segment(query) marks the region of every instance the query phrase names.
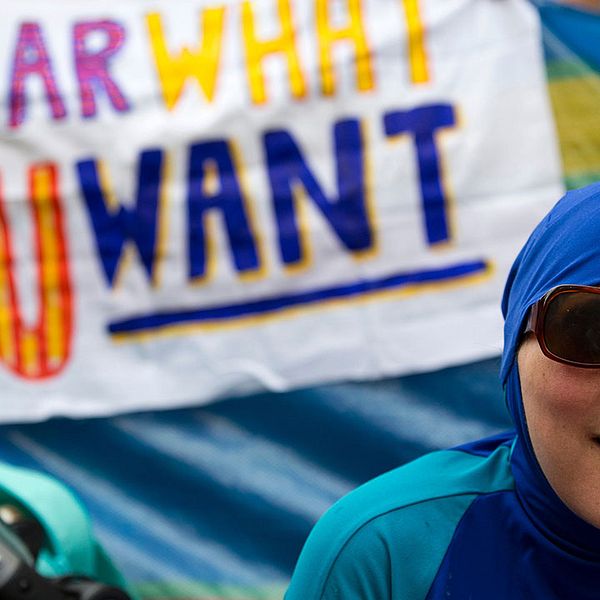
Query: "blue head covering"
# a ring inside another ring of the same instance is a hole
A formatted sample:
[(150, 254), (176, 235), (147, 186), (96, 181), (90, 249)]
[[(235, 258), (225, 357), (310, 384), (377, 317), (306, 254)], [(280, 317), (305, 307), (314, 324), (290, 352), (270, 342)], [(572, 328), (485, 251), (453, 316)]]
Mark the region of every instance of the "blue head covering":
[(514, 262), (507, 281), (501, 307), (505, 318), (504, 347), (501, 369), (501, 377), (505, 390), (507, 405), (515, 425), (517, 437), (513, 452), (512, 467), (519, 494), (530, 516), (548, 536), (556, 538), (571, 549), (588, 556), (592, 553), (596, 559), (600, 552), (600, 530), (590, 525), (571, 512), (556, 495), (545, 478), (535, 456), (529, 436), (523, 407), (516, 356), (525, 321), (530, 307), (550, 289), (561, 284), (600, 285), (600, 183), (570, 193), (561, 199), (536, 228)]
[(595, 285), (600, 283), (600, 183), (576, 191), (570, 192), (560, 200), (535, 229), (514, 262), (507, 281), (502, 302), (502, 310), (505, 320), (504, 350), (501, 369), (501, 378), (504, 385), (514, 362), (525, 318), (531, 305), (539, 299), (550, 289), (561, 284)]

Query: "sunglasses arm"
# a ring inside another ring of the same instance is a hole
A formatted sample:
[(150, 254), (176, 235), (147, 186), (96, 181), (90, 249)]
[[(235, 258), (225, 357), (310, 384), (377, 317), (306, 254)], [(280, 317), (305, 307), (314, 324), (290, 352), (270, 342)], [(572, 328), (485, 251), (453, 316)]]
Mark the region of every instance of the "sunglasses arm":
[(538, 300), (538, 302), (534, 303), (530, 309), (529, 314), (523, 334), (526, 334), (530, 332), (534, 332), (535, 333), (540, 304)]

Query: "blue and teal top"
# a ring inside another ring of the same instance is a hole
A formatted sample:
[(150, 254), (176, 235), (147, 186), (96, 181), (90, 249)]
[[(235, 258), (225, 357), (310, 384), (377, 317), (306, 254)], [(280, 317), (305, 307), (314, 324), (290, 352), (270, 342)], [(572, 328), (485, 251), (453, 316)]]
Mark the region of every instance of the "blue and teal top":
[(531, 305), (553, 287), (560, 284), (600, 285), (600, 183), (565, 195), (536, 228), (513, 265), (505, 289), (502, 308), (505, 319), (505, 341), (501, 374), (507, 405), (515, 425), (515, 431), (453, 449), (432, 453), (368, 482), (335, 504), (315, 526), (301, 555), (285, 600), (591, 600), (600, 598), (600, 530), (575, 515), (554, 492), (538, 464), (528, 433), (522, 400), (516, 355), (524, 322)]
[[(591, 528), (562, 505), (567, 514), (542, 512), (539, 519), (532, 517), (532, 512), (542, 507), (529, 505), (519, 492), (511, 464), (519, 451), (513, 435), (507, 434), (458, 448), (432, 453), (379, 477), (360, 487), (334, 505), (318, 523), (307, 541), (286, 596), (286, 600), (490, 600), (526, 599), (563, 600), (597, 599), (600, 595), (600, 544), (588, 552), (574, 544), (580, 526)], [(551, 528), (556, 522), (560, 525), (556, 531)]]

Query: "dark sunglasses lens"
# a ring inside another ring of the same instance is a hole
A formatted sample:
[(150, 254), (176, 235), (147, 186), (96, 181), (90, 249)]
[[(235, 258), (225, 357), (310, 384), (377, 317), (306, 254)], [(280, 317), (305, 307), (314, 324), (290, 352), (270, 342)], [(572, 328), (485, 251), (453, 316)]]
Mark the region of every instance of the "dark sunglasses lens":
[(547, 307), (544, 323), (544, 334), (546, 345), (549, 351), (556, 356), (567, 360), (590, 365), (600, 365), (600, 295), (588, 292), (564, 292), (556, 295), (550, 302)]

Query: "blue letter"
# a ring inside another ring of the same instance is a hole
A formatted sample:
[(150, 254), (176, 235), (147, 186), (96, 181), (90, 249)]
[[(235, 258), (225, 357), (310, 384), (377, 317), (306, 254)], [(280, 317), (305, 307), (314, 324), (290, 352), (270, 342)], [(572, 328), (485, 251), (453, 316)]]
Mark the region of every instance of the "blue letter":
[(455, 122), (454, 111), (452, 105), (436, 105), (424, 106), (409, 111), (388, 113), (383, 117), (386, 136), (393, 136), (408, 132), (413, 134), (417, 152), (420, 184), (425, 220), (425, 225), (428, 243), (432, 245), (449, 239), (449, 235), (446, 211), (446, 201), (440, 175), (439, 159), (434, 136), (437, 129), (453, 126)]
[[(207, 256), (204, 216), (207, 210), (218, 210), (222, 212), (236, 269), (240, 272), (257, 270), (260, 266), (259, 258), (249, 220), (229, 147), (226, 141), (219, 140), (196, 144), (191, 147), (189, 170), (188, 211), (190, 278), (205, 277)], [(207, 171), (208, 167), (213, 167), (213, 186), (209, 185)]]
[(97, 248), (109, 286), (113, 286), (120, 262), (124, 244), (131, 240), (135, 245), (149, 278), (153, 280), (158, 232), (158, 210), (163, 160), (162, 150), (148, 150), (141, 154), (139, 163), (136, 202), (132, 210), (123, 206), (113, 207), (107, 206), (107, 199), (98, 172), (98, 166), (94, 160), (86, 160), (78, 163), (77, 168), (81, 189), (86, 203), (96, 239)]
[(354, 252), (364, 251), (373, 245), (373, 234), (368, 220), (365, 199), (363, 148), (359, 120), (345, 120), (335, 124), (334, 129), (338, 198), (328, 199), (306, 162), (291, 134), (285, 131), (273, 131), (265, 134), (264, 139), (269, 174), (278, 228), (279, 242), (282, 259), (285, 264), (292, 264), (304, 260), (294, 199), (294, 187), (301, 184), (320, 210), (333, 230), (345, 247)]

